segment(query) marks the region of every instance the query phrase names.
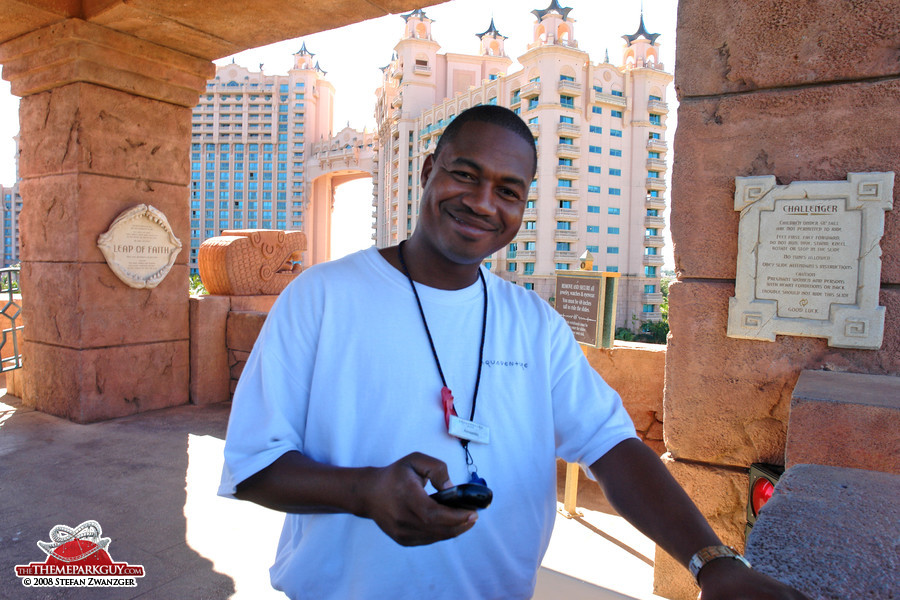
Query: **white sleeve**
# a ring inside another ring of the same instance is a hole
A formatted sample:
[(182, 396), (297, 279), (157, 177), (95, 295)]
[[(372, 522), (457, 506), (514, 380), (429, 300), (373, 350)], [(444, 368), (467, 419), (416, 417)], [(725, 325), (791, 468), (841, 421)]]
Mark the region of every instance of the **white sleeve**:
[(554, 315), (551, 346), (553, 382), (552, 389), (557, 455), (568, 462), (578, 462), (588, 475), (592, 477), (588, 467), (623, 440), (636, 437), (633, 422), (624, 407), (620, 397), (590, 365), (568, 326), (560, 316)]
[(218, 495), (233, 497), (237, 484), (263, 469), (288, 451), (303, 451), (310, 386), (319, 336), (324, 293), (317, 278), (300, 276), (285, 289), (270, 312), (244, 368), (235, 392), (228, 425), (224, 455), (225, 460)]

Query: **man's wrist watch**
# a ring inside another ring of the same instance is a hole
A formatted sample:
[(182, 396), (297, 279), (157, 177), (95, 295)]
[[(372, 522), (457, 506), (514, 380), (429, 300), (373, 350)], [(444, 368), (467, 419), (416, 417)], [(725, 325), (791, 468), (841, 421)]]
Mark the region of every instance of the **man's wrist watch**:
[(739, 553), (734, 548), (723, 545), (716, 545), (703, 548), (693, 555), (689, 561), (688, 568), (699, 586), (699, 574), (702, 568), (711, 561), (722, 558), (727, 558), (736, 560), (740, 562), (748, 568), (751, 568), (750, 563)]

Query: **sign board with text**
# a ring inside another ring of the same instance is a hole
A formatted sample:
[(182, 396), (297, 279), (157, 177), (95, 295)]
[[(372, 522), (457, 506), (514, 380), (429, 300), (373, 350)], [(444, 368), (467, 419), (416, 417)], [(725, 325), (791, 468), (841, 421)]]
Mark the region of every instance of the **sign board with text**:
[(121, 281), (130, 287), (139, 289), (154, 288), (164, 279), (171, 269), (182, 246), (181, 242), (176, 238), (165, 215), (155, 207), (140, 204), (120, 214), (112, 223), (108, 231), (100, 235), (97, 244), (111, 269)]
[(583, 271), (556, 271), (555, 307), (571, 328), (577, 342), (594, 347), (611, 347), (615, 315), (616, 287), (618, 273)]
[(880, 241), (884, 231), (884, 211), (892, 209), (894, 173), (850, 173), (846, 181), (826, 182), (795, 182), (788, 185), (776, 185), (775, 176), (736, 177), (735, 210), (741, 211), (739, 230), (737, 274), (735, 292), (729, 303), (728, 333), (730, 337), (774, 341), (776, 334), (827, 338), (830, 346), (873, 349), (881, 347), (884, 325), (884, 307), (878, 306), (881, 265)]

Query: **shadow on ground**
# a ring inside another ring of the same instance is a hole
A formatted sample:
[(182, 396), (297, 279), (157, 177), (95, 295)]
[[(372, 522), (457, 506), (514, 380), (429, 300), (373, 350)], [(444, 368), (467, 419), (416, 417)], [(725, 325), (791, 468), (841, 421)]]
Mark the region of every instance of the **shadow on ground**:
[[(186, 542), (186, 477), (188, 466), (188, 443), (190, 435), (224, 438), (229, 406), (223, 405), (206, 407), (184, 406), (95, 424), (79, 425), (22, 407), (18, 398), (6, 396), (0, 398), (0, 598), (59, 599), (179, 598), (204, 599), (228, 598), (235, 590), (231, 577), (214, 572), (212, 562), (196, 553)], [(14, 574), (14, 565), (45, 561), (46, 556), (35, 543), (40, 540), (49, 541), (49, 530), (58, 524), (74, 527), (89, 519), (99, 521), (105, 537), (112, 538), (108, 551), (114, 561), (143, 565), (146, 573), (134, 589), (63, 588), (27, 589)]]

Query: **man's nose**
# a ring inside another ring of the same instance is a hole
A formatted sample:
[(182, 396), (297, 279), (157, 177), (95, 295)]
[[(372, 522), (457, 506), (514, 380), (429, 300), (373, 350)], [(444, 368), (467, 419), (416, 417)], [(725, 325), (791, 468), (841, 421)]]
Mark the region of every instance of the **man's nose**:
[(487, 183), (482, 183), (472, 190), (471, 193), (466, 195), (465, 200), (466, 205), (473, 213), (481, 215), (491, 215), (496, 211), (496, 207), (493, 195), (493, 187)]

